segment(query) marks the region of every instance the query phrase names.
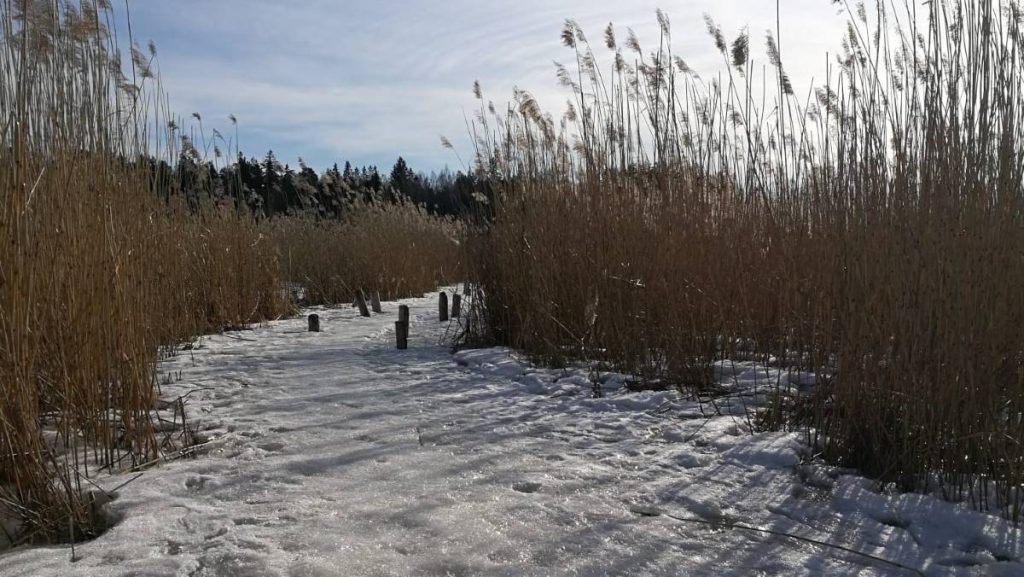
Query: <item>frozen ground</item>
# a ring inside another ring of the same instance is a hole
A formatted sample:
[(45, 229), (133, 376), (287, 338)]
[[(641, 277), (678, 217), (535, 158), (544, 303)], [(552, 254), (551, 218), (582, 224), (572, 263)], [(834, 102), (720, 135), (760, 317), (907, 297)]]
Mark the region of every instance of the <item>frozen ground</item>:
[[(606, 399), (592, 399), (586, 373), (532, 369), (503, 349), (461, 352), (453, 357), (438, 342), (445, 325), (434, 322), (437, 297), (411, 300), (413, 323), (410, 351), (394, 351), (392, 330), (397, 304), (385, 303), (385, 314), (364, 320), (349, 308), (320, 311), (324, 333), (305, 333), (305, 319), (284, 320), (256, 330), (205, 338), (201, 347), (164, 363), (161, 372), (182, 375), (163, 392), (172, 397), (194, 389), (188, 405), (211, 443), (200, 458), (166, 464), (125, 487), (108, 507), (120, 522), (98, 540), (78, 546), (75, 564), (67, 547), (20, 549), (0, 556), (1, 576), (385, 576), (823, 575), (836, 576), (914, 575), (881, 562), (783, 537), (673, 519), (668, 516), (747, 525), (828, 541), (916, 568), (927, 575), (1024, 576), (1022, 534), (998, 519), (921, 495), (879, 494), (867, 480), (822, 466), (802, 465), (799, 436), (779, 433), (747, 436), (743, 417), (702, 418), (700, 407), (669, 393), (627, 393), (616, 376), (605, 376)], [(721, 371), (732, 382), (766, 378), (755, 366), (741, 365)]]

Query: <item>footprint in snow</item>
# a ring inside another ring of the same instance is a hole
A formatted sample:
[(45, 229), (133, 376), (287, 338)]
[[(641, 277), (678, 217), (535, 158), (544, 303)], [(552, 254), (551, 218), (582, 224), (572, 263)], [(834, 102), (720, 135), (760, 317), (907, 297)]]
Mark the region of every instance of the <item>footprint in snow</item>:
[(233, 519), (233, 523), (237, 526), (251, 526), (262, 525), (267, 524), (262, 520), (255, 517), (241, 517), (239, 518)]
[(518, 482), (512, 484), (512, 489), (515, 491), (528, 494), (537, 492), (542, 486), (542, 483), (532, 482)]
[(264, 451), (269, 452), (276, 452), (280, 451), (286, 447), (285, 443), (277, 442), (269, 442), (258, 445), (258, 448)]
[(198, 491), (203, 489), (210, 478), (206, 476), (202, 475), (188, 477), (185, 482), (185, 487), (190, 490)]

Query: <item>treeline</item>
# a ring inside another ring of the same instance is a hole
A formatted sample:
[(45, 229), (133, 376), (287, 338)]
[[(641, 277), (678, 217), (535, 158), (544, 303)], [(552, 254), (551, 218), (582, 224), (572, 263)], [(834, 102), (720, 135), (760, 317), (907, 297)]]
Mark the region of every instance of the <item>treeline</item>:
[(435, 216), (461, 216), (475, 203), (474, 198), (490, 197), (490, 185), (485, 179), (461, 172), (454, 173), (447, 169), (427, 175), (413, 171), (400, 156), (388, 174), (382, 174), (376, 166), (354, 167), (347, 161), (342, 169), (336, 164), (319, 174), (300, 159), (297, 169), (282, 163), (270, 150), (261, 160), (239, 153), (235, 162), (219, 167), (214, 162), (203, 159), (186, 146), (175, 164), (149, 157), (145, 160), (154, 176), (154, 191), (168, 202), (174, 195), (184, 195), (188, 205), (196, 209), (211, 200), (218, 205), (232, 204), (236, 209), (247, 209), (257, 216), (314, 215), (324, 218), (341, 218), (354, 203), (378, 204), (385, 203), (412, 202)]

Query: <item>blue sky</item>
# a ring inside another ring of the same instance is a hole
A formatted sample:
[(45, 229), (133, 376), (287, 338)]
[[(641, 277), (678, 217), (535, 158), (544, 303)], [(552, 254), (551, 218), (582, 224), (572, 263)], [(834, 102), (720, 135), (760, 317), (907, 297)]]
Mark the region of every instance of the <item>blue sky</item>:
[[(455, 154), (439, 145), (441, 134), (452, 140), (464, 160), (471, 156), (465, 121), (476, 107), (470, 88), (479, 79), (487, 98), (499, 104), (508, 101), (516, 85), (533, 93), (545, 108), (560, 115), (567, 95), (555, 81), (553, 60), (567, 61), (570, 54), (558, 41), (565, 18), (579, 22), (597, 49), (604, 26), (613, 21), (623, 38), (627, 26), (634, 29), (646, 51), (657, 43), (656, 7), (666, 12), (672, 21), (675, 51), (703, 76), (713, 75), (723, 66), (705, 30), (702, 15), (708, 12), (731, 39), (746, 25), (754, 41), (753, 54), (763, 60), (764, 31), (775, 28), (775, 3), (768, 0), (617, 0), (459, 0), (443, 1), (383, 0), (376, 1), (278, 0), (129, 0), (134, 38), (141, 45), (152, 39), (158, 47), (159, 68), (173, 111), (185, 118), (199, 111), (206, 125), (231, 134), (228, 114), (238, 117), (242, 151), (259, 157), (272, 148), (280, 160), (295, 165), (298, 156), (318, 170), (345, 160), (389, 169), (399, 154), (415, 169), (429, 172), (444, 167), (461, 168)], [(783, 58), (799, 92), (824, 73), (826, 51), (837, 52), (844, 20), (830, 0), (781, 0)]]

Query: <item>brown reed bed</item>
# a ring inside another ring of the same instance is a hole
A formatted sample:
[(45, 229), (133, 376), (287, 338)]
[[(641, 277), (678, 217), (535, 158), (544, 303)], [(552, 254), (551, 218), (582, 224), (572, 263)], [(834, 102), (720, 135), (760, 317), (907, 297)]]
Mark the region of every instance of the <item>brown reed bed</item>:
[(462, 224), (454, 219), (430, 215), (423, 208), (407, 202), (392, 203), (356, 202), (351, 205), (343, 220), (327, 220), (305, 217), (278, 219), (267, 223), (266, 232), (281, 254), (283, 277), (294, 286), (302, 287), (305, 303), (313, 305), (352, 302), (360, 290), (367, 294), (377, 292), (385, 300), (421, 295), (441, 285), (458, 281), (462, 274), (462, 254), (459, 243), (464, 233)]
[(320, 303), (348, 299), (351, 286), (375, 289), (392, 296), (427, 290), (459, 268), (453, 253), (456, 225), (431, 219), (414, 207), (364, 208), (347, 223), (329, 224), (306, 219), (259, 221), (232, 206), (183, 194), (181, 181), (156, 172), (150, 158), (177, 160), (182, 144), (151, 65), (156, 52), (135, 47), (124, 64), (115, 46), (110, 5), (102, 1), (1, 0), (0, 9), (0, 347), (0, 519), (17, 521), (17, 532), (4, 538), (11, 543), (73, 541), (95, 535), (105, 525), (88, 477), (152, 462), (164, 448), (154, 432), (157, 356), (198, 335), (280, 317), (294, 310), (284, 290), (289, 277), (309, 282)]
[(776, 425), (802, 427), (823, 456), (908, 490), (937, 490), (1019, 521), (1024, 517), (1024, 322), (1024, 302), (1018, 294), (1024, 280), (1024, 138), (1022, 11), (1018, 3), (950, 1), (915, 4), (846, 5), (850, 22), (839, 57), (821, 75), (825, 83), (806, 94), (795, 94), (773, 33), (765, 39), (767, 67), (755, 66), (748, 32), (729, 39), (710, 17), (706, 22), (711, 41), (723, 57), (723, 71), (705, 83), (672, 51), (669, 18), (658, 12), (661, 34), (654, 51), (645, 52), (631, 32), (622, 43), (611, 25), (602, 37), (612, 61), (603, 66), (580, 28), (569, 20), (561, 36), (576, 66), (558, 68), (559, 81), (572, 95), (568, 110), (557, 121), (521, 90), (503, 111), (484, 101), (478, 85), (477, 170), (494, 182), (493, 220), (474, 229), (467, 244), (469, 277), (481, 288), (483, 323), (489, 337), (555, 363), (584, 357), (690, 390), (714, 386), (714, 361), (743, 357), (816, 373), (819, 379), (810, 396), (793, 398), (781, 386)]
[(164, 117), (149, 66), (154, 55), (133, 50), (131, 72), (124, 72), (115, 53), (106, 3), (4, 2), (0, 9), (0, 63), (5, 75), (0, 103), (0, 209), (0, 385), (0, 509), (21, 521), (21, 532), (8, 538), (13, 543), (81, 539), (103, 526), (84, 478), (101, 470), (136, 466), (159, 454), (152, 422), (156, 398), (153, 375), (159, 349), (204, 332), (285, 313), (275, 254), (261, 246), (255, 223), (210, 208), (197, 212), (166, 205), (153, 194), (155, 176), (134, 160), (147, 154), (155, 139), (169, 136), (149, 132)]

